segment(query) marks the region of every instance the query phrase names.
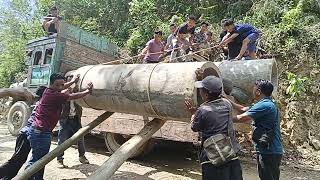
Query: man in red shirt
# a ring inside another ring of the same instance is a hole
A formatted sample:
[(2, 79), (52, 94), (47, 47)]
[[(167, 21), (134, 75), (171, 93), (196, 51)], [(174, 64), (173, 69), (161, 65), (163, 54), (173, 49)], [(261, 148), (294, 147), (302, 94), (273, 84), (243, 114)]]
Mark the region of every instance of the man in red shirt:
[[(68, 101), (77, 99), (82, 98), (92, 92), (93, 84), (89, 83), (86, 90), (81, 92), (69, 94), (65, 93), (61, 93), (61, 91), (69, 87), (74, 83), (76, 83), (79, 79), (79, 75), (75, 77), (71, 82), (65, 83), (65, 79), (63, 75), (55, 73), (50, 76), (50, 85), (45, 91), (36, 109), (35, 118), (33, 123), (29, 130), (27, 139), (28, 137), (32, 151), (32, 155), (30, 159), (27, 164), (27, 168), (29, 167), (49, 152), (51, 143), (51, 135), (52, 131), (60, 118), (61, 113), (62, 109), (62, 105)], [(43, 179), (44, 168), (33, 175), (30, 179), (39, 180)]]

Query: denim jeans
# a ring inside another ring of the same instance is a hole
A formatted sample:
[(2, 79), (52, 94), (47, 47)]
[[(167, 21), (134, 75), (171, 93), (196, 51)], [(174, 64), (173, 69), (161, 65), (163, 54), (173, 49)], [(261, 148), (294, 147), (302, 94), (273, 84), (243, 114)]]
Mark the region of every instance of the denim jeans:
[[(28, 168), (48, 153), (50, 149), (51, 141), (51, 132), (47, 131), (41, 131), (36, 129), (32, 127), (29, 132), (28, 135), (28, 139), (30, 143), (32, 156), (31, 157), (28, 162), (27, 165), (26, 169)], [(41, 180), (43, 179), (44, 169), (45, 168), (43, 168), (33, 175), (30, 179), (35, 180)]]
[[(58, 136), (58, 145), (62, 144), (62, 143), (68, 139), (73, 135), (81, 128), (81, 124), (79, 120), (75, 117), (76, 118), (63, 119), (59, 121), (60, 126)], [(77, 143), (78, 147), (79, 157), (82, 156), (86, 155), (85, 154), (84, 138), (83, 137), (79, 139)], [(57, 157), (57, 160), (63, 160), (63, 157), (64, 153), (63, 153)]]
[(16, 141), (15, 151), (12, 157), (5, 163), (1, 166), (0, 167), (0, 179), (4, 180), (8, 180), (11, 179), (16, 176), (18, 172), (23, 165), (26, 161), (28, 157), (28, 155), (30, 151), (30, 144), (27, 138), (27, 135), (23, 133), (20, 133), (17, 138)]

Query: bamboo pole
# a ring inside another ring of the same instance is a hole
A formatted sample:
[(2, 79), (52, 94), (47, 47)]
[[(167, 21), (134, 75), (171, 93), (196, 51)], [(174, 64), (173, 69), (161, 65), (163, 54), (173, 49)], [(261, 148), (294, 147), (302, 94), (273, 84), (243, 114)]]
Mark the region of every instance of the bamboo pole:
[(57, 147), (39, 160), (29, 168), (27, 169), (22, 173), (18, 175), (13, 179), (16, 180), (25, 180), (29, 178), (41, 169), (52, 160), (62, 153), (64, 151), (74, 144), (80, 138), (86, 134), (91, 130), (100, 124), (105, 120), (110, 117), (113, 113), (114, 112), (105, 112), (90, 123), (84, 127), (83, 127), (76, 132), (73, 136)]
[(112, 155), (101, 167), (90, 176), (88, 178), (89, 180), (104, 179), (109, 179), (125, 161), (133, 155), (145, 142), (151, 138), (153, 134), (157, 132), (164, 124), (167, 121), (160, 119), (156, 118), (146, 124), (140, 132), (125, 143), (114, 153)]

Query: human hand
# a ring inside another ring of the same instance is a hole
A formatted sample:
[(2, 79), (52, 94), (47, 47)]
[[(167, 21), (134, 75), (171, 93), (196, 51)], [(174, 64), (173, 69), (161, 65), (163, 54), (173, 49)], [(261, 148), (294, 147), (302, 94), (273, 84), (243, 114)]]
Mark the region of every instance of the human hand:
[(55, 19), (54, 17), (52, 21), (55, 23), (60, 19), (57, 17), (55, 17)]
[(80, 74), (76, 74), (78, 75), (73, 76), (72, 82), (75, 83), (77, 83), (78, 82), (80, 78)]
[(203, 73), (204, 73), (203, 69), (198, 68), (195, 72), (197, 80), (202, 80), (203, 78)]
[(93, 83), (91, 82), (87, 84), (87, 90), (91, 93), (93, 89)]
[(241, 60), (242, 57), (239, 55), (234, 59), (237, 60)]
[(187, 109), (191, 114), (195, 114), (196, 110), (197, 110), (197, 108), (193, 106), (192, 100), (189, 98), (185, 100), (185, 105)]

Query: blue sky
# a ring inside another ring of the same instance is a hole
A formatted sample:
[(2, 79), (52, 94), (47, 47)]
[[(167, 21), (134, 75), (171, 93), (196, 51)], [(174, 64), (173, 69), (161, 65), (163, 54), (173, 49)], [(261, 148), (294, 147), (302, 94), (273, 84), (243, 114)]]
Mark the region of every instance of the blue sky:
[(9, 4), (10, 0), (0, 0), (0, 8), (2, 9), (3, 8), (7, 8)]

